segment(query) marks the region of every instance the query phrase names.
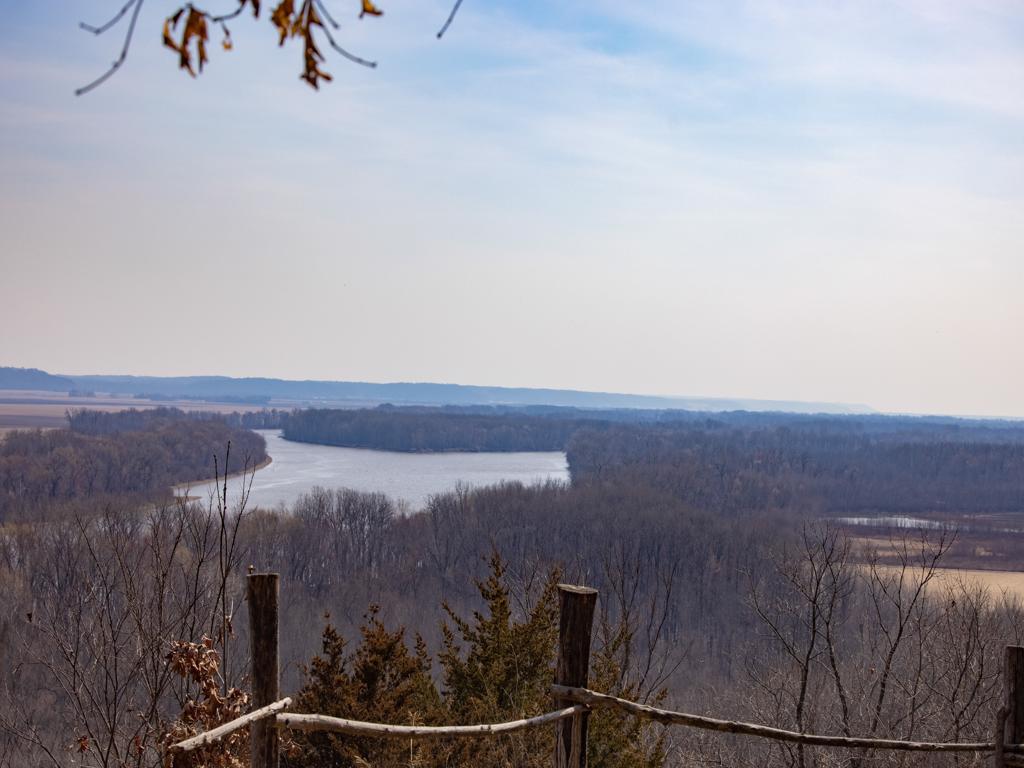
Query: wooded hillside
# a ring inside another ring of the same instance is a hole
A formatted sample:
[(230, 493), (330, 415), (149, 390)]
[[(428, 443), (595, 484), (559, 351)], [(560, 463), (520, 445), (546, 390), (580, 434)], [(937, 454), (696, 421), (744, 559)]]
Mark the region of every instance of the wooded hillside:
[(126, 495), (145, 500), (165, 498), (172, 485), (214, 477), (214, 456), (220, 456), (221, 473), (228, 444), (232, 445), (232, 460), (226, 471), (233, 472), (266, 460), (265, 440), (254, 432), (229, 426), (216, 417), (188, 415), (172, 408), (141, 411), (132, 410), (113, 413), (83, 410), (69, 414), (70, 428), (65, 430), (11, 432), (0, 443), (0, 521), (31, 518), (53, 505), (92, 498)]

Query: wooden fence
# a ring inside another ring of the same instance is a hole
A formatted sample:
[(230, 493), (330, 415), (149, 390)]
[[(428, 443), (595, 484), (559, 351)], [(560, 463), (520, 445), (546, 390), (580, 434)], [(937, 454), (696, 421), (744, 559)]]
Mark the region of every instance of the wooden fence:
[(661, 709), (595, 692), (587, 689), (592, 625), (598, 591), (582, 586), (560, 585), (559, 651), (552, 694), (555, 708), (548, 713), (512, 722), (451, 726), (407, 726), (357, 721), (316, 714), (288, 713), (292, 699), (279, 697), (278, 612), (279, 578), (277, 574), (256, 574), (248, 576), (247, 595), (249, 606), (254, 710), (224, 725), (171, 746), (168, 750), (172, 765), (183, 765), (182, 757), (195, 750), (215, 744), (229, 734), (247, 726), (251, 727), (251, 768), (279, 768), (278, 728), (312, 731), (329, 731), (367, 737), (413, 739), (464, 737), (488, 737), (554, 724), (553, 759), (554, 768), (586, 768), (588, 715), (600, 707), (616, 708), (635, 717), (656, 721), (668, 726), (682, 726), (820, 747), (925, 752), (991, 753), (994, 767), (1024, 766), (1024, 646), (1007, 646), (1005, 664), (1005, 704), (999, 711), (990, 742), (925, 742), (812, 734)]

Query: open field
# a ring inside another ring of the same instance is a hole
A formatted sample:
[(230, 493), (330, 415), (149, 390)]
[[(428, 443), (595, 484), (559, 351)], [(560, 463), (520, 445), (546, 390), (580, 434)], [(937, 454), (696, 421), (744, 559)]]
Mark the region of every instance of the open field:
[[(962, 583), (967, 586), (981, 586), (989, 590), (994, 598), (998, 598), (1004, 594), (1011, 598), (1019, 600), (1024, 604), (1024, 572), (1016, 571), (999, 571), (972, 569), (944, 568), (937, 570), (934, 584), (939, 587), (950, 586), (956, 586)], [(882, 566), (882, 570), (895, 570), (895, 566)]]
[[(1024, 521), (1018, 516), (975, 515), (962, 517), (951, 523), (946, 536), (955, 535), (952, 546), (942, 559), (943, 566), (948, 569), (985, 573), (1024, 573)], [(913, 552), (915, 541), (920, 542), (921, 531), (913, 529), (894, 529), (888, 532), (878, 528), (866, 534), (861, 527), (847, 527), (845, 531), (855, 548), (861, 550), (860, 556), (864, 558), (870, 550), (885, 564), (895, 564), (898, 559), (896, 548), (904, 535), (908, 537)], [(938, 531), (925, 531), (926, 538), (934, 542), (942, 534)]]
[[(937, 585), (950, 585), (961, 579), (969, 585), (980, 585), (990, 590), (995, 597), (1005, 593), (1024, 602), (1024, 534), (1006, 529), (990, 530), (970, 530), (958, 533), (955, 542), (943, 559), (944, 566), (937, 573)], [(848, 531), (852, 545), (864, 558), (870, 550), (878, 557), (883, 569), (894, 569), (898, 560), (899, 537), (904, 533), (913, 538), (919, 535), (917, 531), (894, 531), (894, 537), (876, 535), (858, 536), (856, 531)], [(1021, 521), (1012, 521), (1019, 525)]]
[(18, 429), (48, 429), (64, 427), (67, 423), (64, 413), (67, 408), (42, 408), (27, 406), (18, 406), (0, 403), (0, 432)]
[(163, 407), (172, 407), (190, 411), (200, 411), (224, 413), (260, 410), (262, 406), (249, 404), (211, 402), (188, 400), (155, 401), (147, 399), (99, 394), (95, 397), (74, 397), (65, 393), (27, 390), (0, 390), (0, 436), (15, 429), (45, 429), (62, 428), (68, 426), (65, 414), (68, 410), (79, 409), (107, 411), (117, 411), (133, 408), (142, 410)]
[(976, 583), (988, 588), (995, 594), (1004, 592), (1024, 601), (1024, 572), (993, 571), (965, 569), (947, 569), (939, 573), (940, 582), (947, 582), (959, 576), (972, 583)]

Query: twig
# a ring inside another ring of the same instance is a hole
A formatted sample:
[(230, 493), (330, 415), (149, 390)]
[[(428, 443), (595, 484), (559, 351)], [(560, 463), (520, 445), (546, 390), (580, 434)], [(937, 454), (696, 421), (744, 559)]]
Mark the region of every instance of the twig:
[(126, 59), (141, 8), (145, 0), (130, 0), (111, 21), (101, 27), (91, 28), (83, 24), (82, 28), (91, 31), (95, 34), (100, 34), (118, 21), (134, 3), (134, 10), (131, 16), (128, 28), (120, 55), (106, 72), (90, 83), (76, 90), (74, 95), (79, 96), (89, 92), (100, 85), (108, 79), (119, 69)]
[(462, 0), (456, 0), (445, 23), (436, 35), (437, 39), (441, 39), (453, 21), (462, 3)]
[[(346, 58), (355, 63), (371, 68), (376, 68), (377, 62), (364, 59), (349, 52), (336, 43), (327, 26), (320, 25), (331, 47)], [(319, 6), (319, 0), (317, 0), (317, 5)]]
[(210, 21), (214, 23), (221, 23), (225, 21), (233, 19), (240, 15), (245, 6), (244, 0), (238, 0), (239, 3), (237, 8), (233, 11), (219, 16), (213, 16), (209, 14), (205, 14)]
[(79, 22), (79, 27), (84, 30), (92, 33), (96, 35), (102, 34), (117, 23), (138, 0), (128, 0), (116, 15), (104, 24), (97, 26), (91, 25), (84, 22)]
[(340, 28), (340, 24), (335, 20), (321, 0), (314, 0), (317, 8), (324, 19), (336, 30)]

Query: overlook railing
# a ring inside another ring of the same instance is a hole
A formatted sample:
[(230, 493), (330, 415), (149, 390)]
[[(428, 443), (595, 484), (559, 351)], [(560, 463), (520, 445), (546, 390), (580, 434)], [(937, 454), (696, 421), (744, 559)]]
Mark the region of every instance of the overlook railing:
[(413, 739), (448, 738), (485, 738), (532, 728), (555, 725), (553, 761), (555, 768), (586, 768), (587, 722), (589, 713), (598, 708), (614, 708), (638, 718), (652, 720), (668, 726), (680, 726), (820, 747), (941, 753), (992, 753), (995, 768), (1024, 765), (1024, 646), (1006, 647), (1005, 683), (1006, 703), (999, 711), (991, 742), (931, 742), (810, 734), (761, 725), (660, 709), (587, 689), (591, 632), (597, 591), (585, 587), (560, 585), (559, 653), (552, 693), (556, 709), (527, 719), (500, 723), (447, 726), (408, 726), (358, 721), (321, 715), (287, 712), (293, 700), (279, 697), (278, 662), (278, 574), (249, 575), (248, 591), (253, 669), (253, 701), (258, 708), (226, 724), (173, 745), (168, 750), (172, 766), (191, 751), (210, 746), (243, 727), (251, 726), (251, 768), (278, 768), (278, 728), (312, 731), (328, 731), (366, 737)]

